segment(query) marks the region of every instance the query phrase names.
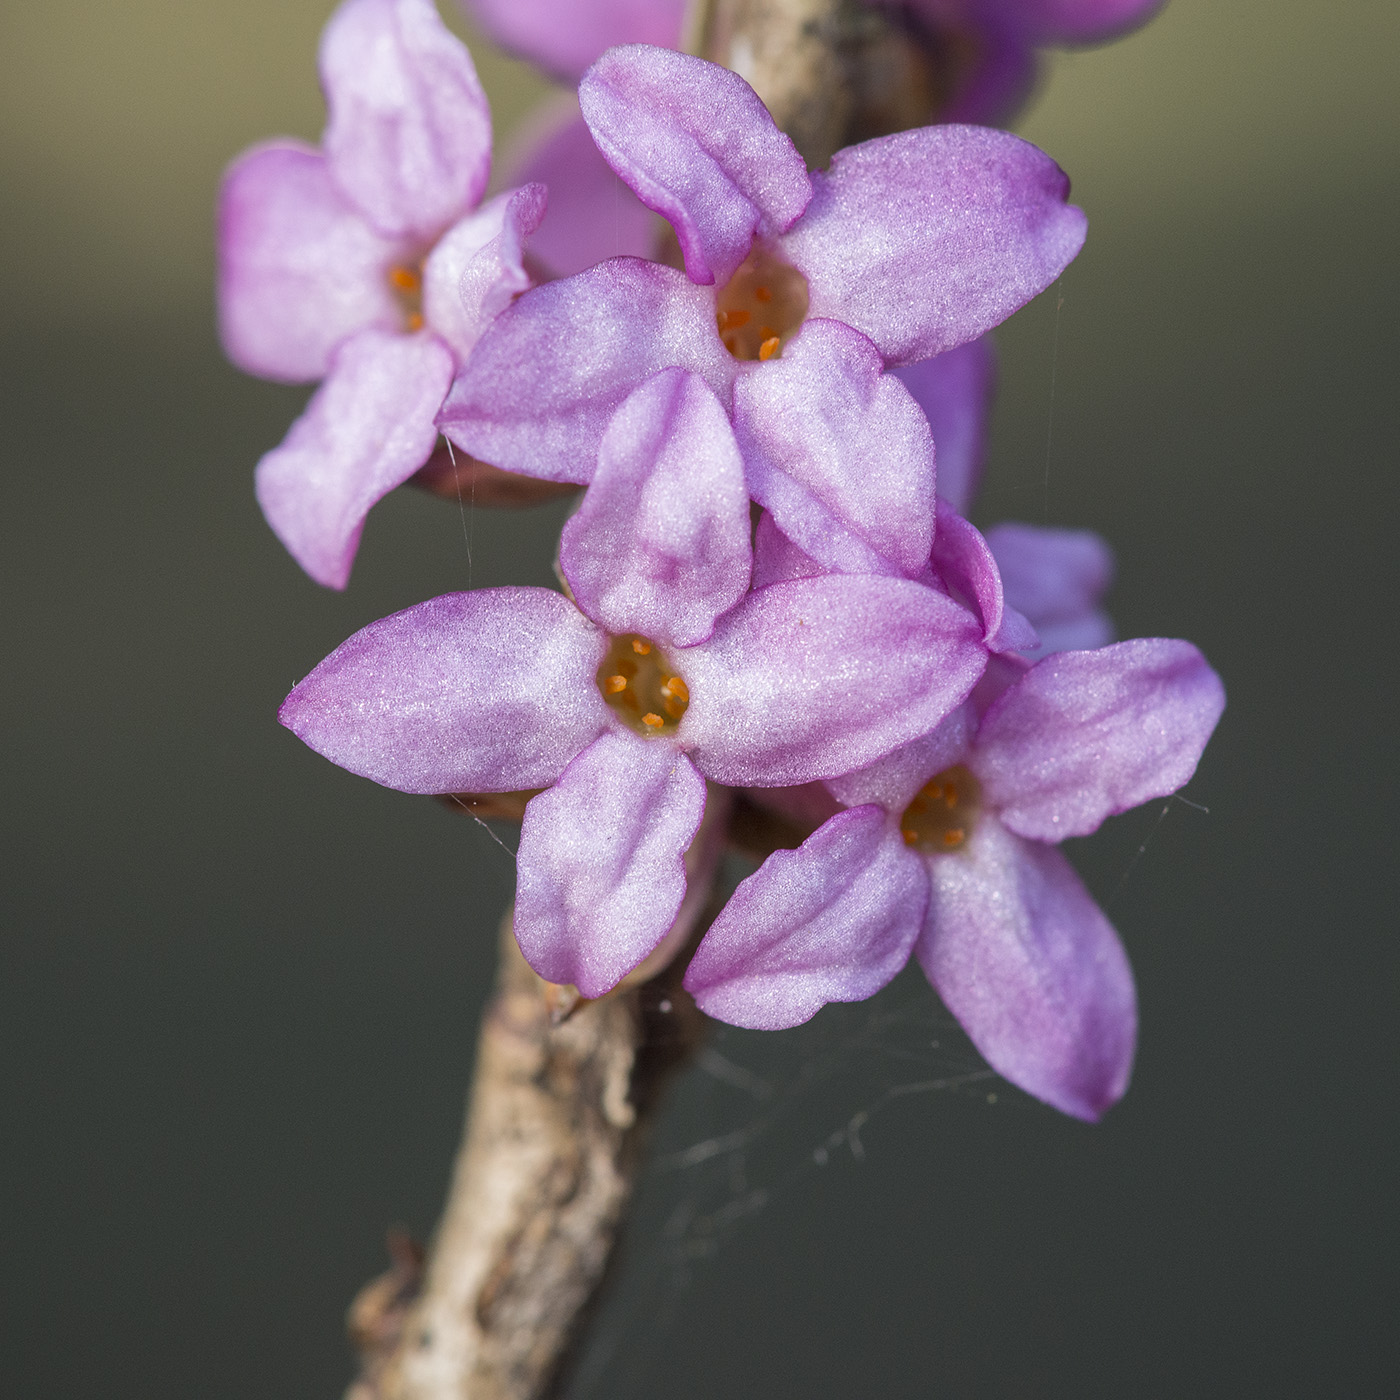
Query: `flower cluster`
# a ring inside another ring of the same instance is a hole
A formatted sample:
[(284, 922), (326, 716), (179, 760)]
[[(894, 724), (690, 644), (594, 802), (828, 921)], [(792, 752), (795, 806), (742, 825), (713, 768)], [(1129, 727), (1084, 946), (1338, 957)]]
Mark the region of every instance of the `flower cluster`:
[[(1004, 523), (984, 535), (968, 522), (994, 373), (986, 333), (1055, 280), (1080, 249), (1086, 225), (1053, 161), (1007, 132), (965, 124), (918, 127), (850, 146), (814, 173), (739, 74), (676, 51), (678, 4), (476, 3), (494, 31), (562, 73), (583, 70), (576, 100), (590, 159), (558, 180), (533, 177), (486, 202), (490, 119), (469, 56), (426, 0), (345, 0), (326, 28), (320, 64), (330, 114), (322, 151), (282, 141), (251, 150), (228, 173), (221, 208), (221, 311), (229, 355), (256, 374), (323, 381), (285, 441), (258, 464), (258, 494), (271, 525), (314, 579), (343, 588), (369, 506), (424, 465), (440, 433), (471, 458), (520, 477), (584, 488), (558, 548), (563, 591), (509, 587), (445, 595), (363, 628), (289, 694), (280, 721), (334, 763), (405, 793), (517, 793), (524, 804), (514, 927), (539, 975), (595, 998), (684, 945), (713, 866), (730, 794), (802, 822), (805, 840), (771, 852), (702, 936), (684, 980), (705, 1012), (739, 1025), (778, 1029), (879, 990), (913, 955), (993, 1067), (1063, 1112), (1094, 1119), (1126, 1088), (1136, 1035), (1133, 981), (1115, 934), (1055, 845), (1188, 781), (1224, 704), (1219, 679), (1186, 641), (1118, 642), (1101, 607), (1113, 560), (1095, 535)], [(919, 0), (919, 22), (1010, 46), (1086, 36), (1136, 17), (1144, 5), (1060, 0)], [(600, 166), (672, 237), (598, 258)], [(558, 182), (576, 223), (535, 252)]]

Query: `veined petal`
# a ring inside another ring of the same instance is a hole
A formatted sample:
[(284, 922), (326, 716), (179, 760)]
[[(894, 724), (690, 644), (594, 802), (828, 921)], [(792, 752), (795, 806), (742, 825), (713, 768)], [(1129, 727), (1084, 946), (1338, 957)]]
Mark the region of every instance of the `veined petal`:
[(982, 335), (1051, 284), (1079, 251), (1085, 235), (1084, 213), (1066, 203), (1070, 183), (1058, 166), (1034, 146), (1007, 133), (979, 127), (945, 126), (922, 128), (872, 140), (836, 153), (826, 174), (814, 176), (814, 195), (806, 213), (778, 243), (787, 258), (809, 278), (811, 316), (845, 321), (874, 340), (889, 364), (904, 364), (939, 354)]
[(534, 797), (526, 808), (519, 847), (515, 934), (531, 967), (549, 981), (575, 985), (585, 997), (597, 997), (610, 990), (661, 942), (679, 912), (686, 891), (685, 852), (698, 830), (705, 807), (705, 783), (685, 756), (668, 743), (612, 732), (601, 736), (575, 757), (552, 788)]
[(1131, 971), (1117, 936), (1062, 854), (1052, 846), (1020, 839), (984, 813), (967, 844), (957, 853), (928, 857), (931, 890), (925, 927), (915, 951), (929, 979), (989, 1064), (1012, 1083), (1070, 1115), (1094, 1121), (1124, 1094), (1131, 1072), (1136, 1036), (1136, 998)]
[(656, 249), (662, 225), (617, 176), (600, 153), (572, 95), (565, 95), (560, 110), (551, 112), (511, 168), (518, 183), (541, 182), (549, 189), (549, 208), (530, 244), (531, 256), (554, 277), (569, 277), (609, 258), (627, 255), (648, 258)]
[(720, 620), (711, 639), (677, 657), (692, 698), (677, 735), (706, 777), (734, 786), (789, 786), (836, 775), (864, 765), (933, 728), (965, 698), (985, 668), (987, 655), (976, 619), (941, 592), (901, 579), (842, 575), (788, 581), (754, 592)]
[(803, 1023), (828, 1002), (862, 1000), (884, 987), (905, 965), (922, 923), (928, 891), (924, 862), (907, 850), (879, 807), (865, 806), (833, 816), (796, 850), (780, 850), (769, 856), (757, 873), (743, 881), (705, 936), (686, 973), (684, 984), (707, 1014), (733, 1025), (777, 1030)]
[(934, 440), (938, 496), (966, 516), (980, 482), (986, 447), (986, 431), (996, 384), (996, 362), (994, 345), (990, 337), (981, 337), (944, 353), (893, 370), (927, 416)]
[(461, 364), (486, 328), (515, 297), (530, 287), (531, 279), (523, 265), (523, 243), (544, 217), (547, 196), (543, 185), (533, 184), (498, 195), (475, 213), (460, 221), (439, 240), (423, 265), (423, 307), (427, 324), (451, 346)]
[(701, 285), (727, 281), (748, 254), (755, 234), (773, 235), (789, 228), (806, 207), (813, 191), (804, 161), (789, 137), (779, 130), (756, 93), (736, 72), (692, 56), (641, 43), (610, 49), (584, 76), (578, 89), (582, 113), (603, 156), (644, 205), (665, 217), (675, 230), (690, 278)]
[(326, 373), (333, 350), (346, 336), (366, 327), (397, 329), (403, 318), (390, 287), (387, 273), (403, 245), (375, 231), (333, 185), (324, 156), (299, 142), (277, 141), (252, 148), (237, 159), (223, 178), (218, 209), (218, 296), (221, 338), (227, 356), (244, 371), (271, 379), (295, 383), (318, 379)]
[[(749, 474), (750, 490), (789, 539), (824, 566), (855, 572), (917, 573), (927, 561), (934, 536), (934, 446), (927, 419), (900, 380), (884, 373), (880, 353), (868, 339), (839, 322), (808, 321), (781, 356), (738, 378), (734, 390), (736, 432)], [(866, 549), (851, 550), (850, 534)]]
[(366, 329), (346, 340), (335, 353), (327, 376), (281, 444), (261, 458), (256, 471), (256, 496), (273, 531), (315, 581), (338, 590), (346, 587), (368, 510), (382, 497), (409, 478), (428, 460), (438, 437), (434, 419), (452, 377), (454, 359), (444, 343), (428, 333), (411, 336)]
[(989, 708), (975, 742), (972, 764), (988, 802), (1012, 831), (1031, 839), (1055, 842), (1094, 831), (1106, 817), (1177, 790), (1189, 780), (1225, 706), (1222, 682), (1195, 647), (1180, 640), (1134, 639), (1091, 652), (1062, 652), (1037, 663)]
[(501, 588), (442, 596), (369, 625), (340, 646), (291, 692), (278, 714), (281, 722), (311, 747), (340, 766), (392, 788), (417, 793), (517, 791), (551, 784), (575, 755), (609, 726), (609, 714), (593, 680), (606, 648), (606, 638), (561, 594), (538, 588)]
[(612, 419), (600, 447), (597, 471), (581, 507), (564, 527), (558, 559), (581, 610), (611, 633), (637, 632), (664, 644), (683, 648), (704, 640), (713, 630), (716, 618), (736, 604), (748, 588), (751, 570), (749, 507), (743, 465), (725, 410), (701, 378), (685, 371), (669, 368), (652, 377), (630, 395)]
[(336, 183), (374, 225), (386, 234), (432, 239), (479, 201), (490, 175), (491, 129), (489, 106), (468, 50), (443, 24), (431, 0), (343, 0), (322, 32), (320, 68), (329, 113), (323, 143)]
[(565, 5), (556, 0), (463, 0), (464, 7), (501, 46), (534, 62), (560, 79), (575, 80), (606, 50), (620, 44), (643, 43), (672, 48), (680, 46), (686, 0), (571, 0)]
[(459, 373), (439, 417), (440, 428), (458, 447), (499, 468), (551, 480), (587, 483), (592, 479), (602, 436), (613, 413), (635, 388), (657, 371), (674, 366), (698, 372), (726, 405), (737, 364), (718, 341), (712, 294), (674, 269), (632, 258), (618, 258), (567, 279), (533, 288), (498, 316)]
[(1038, 641), (1034, 628), (1021, 613), (1006, 603), (997, 563), (983, 536), (948, 504), (940, 499), (937, 515), (937, 533), (933, 544), (932, 564), (946, 585), (973, 606), (984, 624), (984, 640), (990, 651), (1024, 650), (1036, 646)]

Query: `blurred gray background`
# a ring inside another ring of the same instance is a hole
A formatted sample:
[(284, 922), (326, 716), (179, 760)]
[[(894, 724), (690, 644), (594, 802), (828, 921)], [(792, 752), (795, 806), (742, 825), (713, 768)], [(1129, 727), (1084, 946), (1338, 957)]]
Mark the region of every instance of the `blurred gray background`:
[[(1382, 0), (1173, 0), (1158, 23), (1113, 48), (1060, 58), (1021, 129), (1069, 170), (1092, 233), (1066, 278), (1002, 330), (1003, 390), (980, 524), (1008, 517), (1094, 526), (1120, 551), (1113, 607), (1123, 633), (1189, 636), (1225, 675), (1231, 706), (1187, 798), (1123, 816), (1071, 852), (1127, 941), (1141, 983), (1142, 1049), (1130, 1097), (1097, 1129), (1067, 1121), (990, 1079), (917, 976), (784, 1037), (724, 1032), (672, 1096), (630, 1241), (569, 1395), (583, 1397), (1246, 1397), (1395, 1395), (1397, 927), (1394, 893), (1397, 269), (1397, 7)], [(373, 512), (349, 593), (336, 597), (306, 582), (260, 522), (251, 466), (281, 435), (305, 395), (244, 378), (220, 361), (211, 318), (211, 206), (221, 166), (247, 143), (278, 132), (317, 138), (314, 44), (330, 0), (6, 2), (0, 10), (0, 447), (4, 451), (5, 917), (0, 946), (0, 1345), (6, 1394), (174, 1400), (336, 1396), (351, 1373), (341, 1315), (354, 1290), (381, 1267), (384, 1227), (430, 1231), (443, 1191), (512, 863), (477, 824), (334, 770), (274, 724), (281, 695), (327, 651), (368, 620), (456, 587), (544, 581), (560, 511), (473, 514), (403, 490)], [(473, 42), (505, 134), (544, 90), (535, 78)]]

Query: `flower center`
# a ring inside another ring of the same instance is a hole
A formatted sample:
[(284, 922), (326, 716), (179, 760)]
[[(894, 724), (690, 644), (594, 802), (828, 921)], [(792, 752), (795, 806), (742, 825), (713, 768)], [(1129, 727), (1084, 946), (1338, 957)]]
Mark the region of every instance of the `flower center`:
[(723, 345), (736, 359), (765, 361), (779, 354), (806, 317), (809, 305), (808, 282), (802, 273), (757, 242), (750, 253), (716, 297), (717, 326)]
[(683, 678), (676, 673), (663, 653), (648, 639), (631, 633), (613, 638), (611, 646), (597, 672), (597, 684), (607, 704), (637, 733), (648, 736), (674, 733), (689, 704), (689, 690)]
[(963, 846), (971, 833), (981, 807), (981, 788), (975, 776), (963, 765), (957, 765), (941, 772), (930, 779), (913, 799), (900, 819), (901, 833), (906, 844), (928, 853), (953, 851)]
[(402, 310), (405, 330), (412, 333), (424, 328), (424, 317), (422, 307), (422, 271), (420, 263), (396, 263), (388, 271), (388, 281), (391, 289)]

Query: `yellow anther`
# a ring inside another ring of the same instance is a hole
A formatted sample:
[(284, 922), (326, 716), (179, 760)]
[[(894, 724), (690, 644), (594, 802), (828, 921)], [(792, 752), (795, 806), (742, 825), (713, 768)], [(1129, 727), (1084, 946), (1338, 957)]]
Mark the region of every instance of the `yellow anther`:
[(766, 286), (761, 285), (754, 289), (754, 298), (761, 303), (770, 303), (773, 299), (773, 293), (771, 289)]
[(642, 716), (642, 722), (650, 727), (659, 728), (663, 726), (665, 722), (661, 716), (653, 712), (649, 712)]
[(652, 647), (651, 643), (640, 638), (633, 638), (631, 643), (633, 651), (637, 654), (643, 656), (649, 655), (652, 651)]
[(901, 835), (906, 845), (914, 845), (918, 840), (918, 832), (908, 829), (901, 829)]
[(615, 694), (625, 690), (627, 687), (627, 678), (621, 675), (612, 675), (607, 678), (606, 683), (606, 689), (608, 693)]
[(689, 701), (688, 687), (682, 678), (678, 676), (671, 676), (662, 688), (663, 693), (669, 694), (682, 701)]
[(981, 788), (974, 774), (965, 766), (957, 765), (935, 775), (910, 802), (901, 817), (900, 830), (905, 843), (927, 853), (948, 853), (965, 845), (978, 817), (982, 799)]
[(760, 344), (758, 355), (759, 361), (768, 361), (777, 353), (780, 347), (780, 338), (775, 335), (771, 335)]
[(419, 312), (413, 312), (408, 315), (406, 322), (407, 329), (410, 333), (414, 333), (422, 329), (425, 323), (424, 316)]
[(954, 847), (962, 845), (967, 837), (963, 828), (951, 828), (944, 831), (942, 835), (943, 844), (947, 847)]
[(390, 269), (389, 280), (396, 290), (406, 293), (416, 293), (421, 289), (422, 281), (421, 276), (415, 269), (402, 265), (397, 265)]

